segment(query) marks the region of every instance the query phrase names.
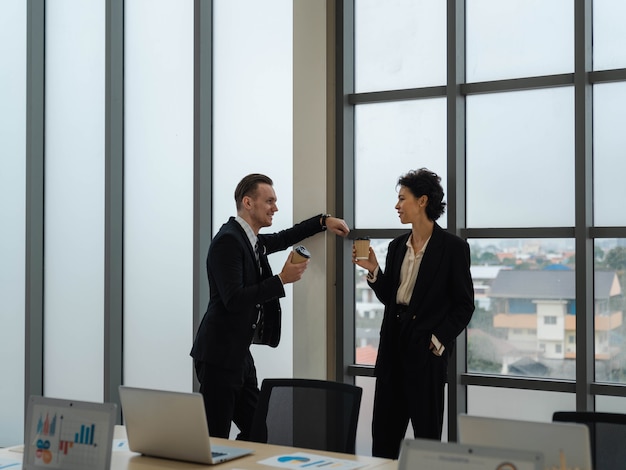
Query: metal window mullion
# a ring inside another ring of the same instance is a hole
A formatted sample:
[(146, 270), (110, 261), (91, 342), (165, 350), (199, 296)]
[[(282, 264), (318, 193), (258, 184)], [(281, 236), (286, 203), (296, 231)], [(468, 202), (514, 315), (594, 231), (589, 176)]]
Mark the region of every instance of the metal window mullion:
[[(355, 110), (354, 105), (349, 103), (349, 96), (354, 93), (354, 36), (355, 28), (354, 21), (355, 5), (354, 0), (337, 0), (335, 4), (335, 100), (335, 149), (336, 207), (350, 227), (354, 227), (355, 215), (354, 184), (355, 173), (354, 134), (354, 120)], [(351, 249), (351, 241), (337, 237), (336, 244), (336, 312), (342, 312), (336, 319), (337, 342), (336, 351), (336, 380), (343, 382), (354, 382), (354, 378), (349, 372), (349, 365), (355, 361), (355, 291), (354, 268), (346, 251)]]
[(445, 86), (434, 86), (432, 87), (415, 88), (400, 90), (394, 90), (360, 93), (351, 93), (347, 95), (349, 103), (353, 105), (360, 104), (409, 100), (431, 98), (445, 96), (447, 90)]
[[(205, 259), (212, 232), (212, 65), (213, 0), (194, 0), (194, 117), (193, 158), (194, 164), (193, 219), (193, 327), (192, 336), (197, 330), (209, 299), (208, 284), (206, 280)], [(199, 390), (199, 384), (192, 369), (191, 372), (194, 390)]]
[(44, 155), (45, 122), (44, 118), (45, 106), (45, 0), (28, 0), (27, 7), (26, 118), (26, 184), (25, 257), (25, 393), (24, 405), (28, 403), (29, 395), (43, 395), (43, 339), (44, 259)]
[(575, 381), (571, 380), (545, 379), (540, 378), (497, 375), (492, 375), (473, 373), (462, 374), (461, 380), (463, 384), (484, 387), (490, 387), (514, 389), (543, 391), (563, 393), (574, 393), (576, 389)]
[(467, 228), (460, 230), (464, 238), (552, 238), (574, 238), (575, 232), (574, 227), (527, 227), (503, 228)]
[[(446, 89), (447, 119), (447, 200), (452, 203), (447, 205), (448, 229), (460, 236), (460, 230), (466, 227), (466, 184), (466, 154), (465, 131), (466, 125), (465, 98), (461, 93), (461, 84), (465, 82), (465, 0), (447, 0), (447, 85)], [(448, 440), (457, 441), (457, 414), (467, 411), (467, 387), (461, 384), (460, 377), (466, 368), (466, 334), (464, 333), (457, 338), (454, 353), (451, 357), (449, 375), (455, 379), (448, 382)]]
[(483, 82), (465, 83), (461, 84), (461, 93), (465, 95), (504, 92), (518, 91), (557, 87), (562, 86), (571, 86), (574, 82), (574, 74), (562, 74), (532, 77), (525, 77), (512, 79), (496, 80)]
[(618, 69), (596, 71), (592, 71), (588, 73), (590, 84), (602, 83), (606, 83), (622, 81), (626, 81), (626, 68)]
[(575, 0), (575, 73), (574, 82), (575, 104), (575, 231), (576, 257), (576, 390), (576, 408), (581, 411), (594, 410), (594, 400), (589, 386), (594, 379), (594, 285), (593, 242), (588, 233), (593, 221), (592, 174), (592, 87), (588, 80), (588, 75), (592, 67), (592, 0)]
[(620, 227), (590, 227), (590, 235), (592, 239), (597, 238), (626, 238), (626, 227), (622, 226)]
[(117, 418), (121, 424), (121, 409), (117, 387), (123, 383), (123, 238), (124, 196), (124, 0), (106, 0), (105, 45), (105, 207), (104, 294), (104, 401), (118, 403)]

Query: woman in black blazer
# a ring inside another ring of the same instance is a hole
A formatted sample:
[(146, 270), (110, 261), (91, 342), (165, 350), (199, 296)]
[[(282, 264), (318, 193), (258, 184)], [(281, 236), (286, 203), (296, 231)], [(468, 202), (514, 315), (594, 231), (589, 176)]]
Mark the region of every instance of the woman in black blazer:
[(435, 222), (444, 212), (443, 192), (438, 175), (423, 168), (416, 171), (411, 171), (399, 178), (398, 201), (395, 207), (402, 223), (412, 225), (411, 231), (392, 240), (389, 246), (384, 270), (379, 266), (374, 250), (370, 247), (368, 259), (357, 259), (353, 252), (353, 262), (368, 271), (368, 283), (385, 307), (375, 371), (376, 381), (372, 428), (373, 443), (372, 455), (396, 459), (410, 419), (415, 438), (441, 439), (448, 359), (453, 350), (455, 339), (469, 323), (474, 310), (473, 284), (470, 272), (470, 250), (466, 241), (445, 231)]

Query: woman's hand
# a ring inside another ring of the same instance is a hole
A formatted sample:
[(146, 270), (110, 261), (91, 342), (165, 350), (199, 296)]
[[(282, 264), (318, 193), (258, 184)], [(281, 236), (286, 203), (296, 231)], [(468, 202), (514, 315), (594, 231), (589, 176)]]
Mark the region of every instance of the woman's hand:
[(374, 272), (378, 266), (377, 258), (373, 249), (370, 245), (369, 250), (368, 259), (357, 259), (356, 254), (356, 248), (353, 243), (352, 255), (352, 259), (353, 263), (365, 269), (370, 273), (374, 273)]

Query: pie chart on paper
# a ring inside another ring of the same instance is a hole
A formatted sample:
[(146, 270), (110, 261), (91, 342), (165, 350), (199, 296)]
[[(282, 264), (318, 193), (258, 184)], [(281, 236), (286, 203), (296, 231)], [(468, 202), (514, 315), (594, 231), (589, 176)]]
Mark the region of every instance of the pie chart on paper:
[(279, 463), (280, 462), (290, 462), (295, 463), (300, 462), (298, 463), (308, 462), (310, 459), (306, 457), (300, 456), (295, 456), (285, 455), (287, 456), (282, 456), (278, 458)]

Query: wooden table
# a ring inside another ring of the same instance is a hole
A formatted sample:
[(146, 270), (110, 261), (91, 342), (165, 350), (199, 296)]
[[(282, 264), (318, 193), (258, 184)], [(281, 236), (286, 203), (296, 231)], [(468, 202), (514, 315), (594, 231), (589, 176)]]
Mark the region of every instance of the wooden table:
[[(330, 458), (357, 462), (362, 465), (360, 469), (393, 470), (397, 469), (397, 461), (369, 456), (362, 456), (292, 447), (216, 438), (211, 439), (217, 445), (250, 448), (254, 450), (253, 454), (215, 465), (206, 465), (144, 456), (127, 450), (116, 450), (112, 451), (111, 470), (158, 470), (169, 469), (186, 470), (203, 469), (226, 470), (242, 469), (249, 470), (267, 470), (271, 468), (282, 468), (259, 463), (260, 461), (283, 455), (299, 452)], [(23, 454), (18, 446), (17, 448), (0, 449), (0, 458), (22, 460)], [(124, 426), (115, 426), (114, 440), (126, 439)], [(332, 464), (326, 467), (332, 469)], [(312, 465), (309, 469), (316, 469)], [(6, 467), (10, 470), (13, 467)]]

